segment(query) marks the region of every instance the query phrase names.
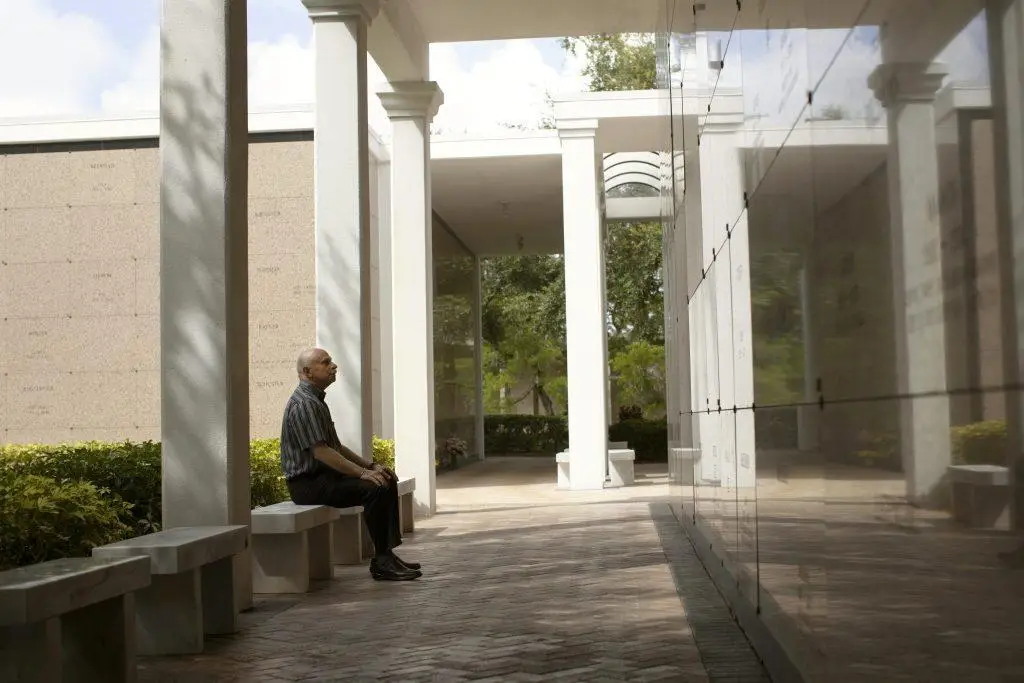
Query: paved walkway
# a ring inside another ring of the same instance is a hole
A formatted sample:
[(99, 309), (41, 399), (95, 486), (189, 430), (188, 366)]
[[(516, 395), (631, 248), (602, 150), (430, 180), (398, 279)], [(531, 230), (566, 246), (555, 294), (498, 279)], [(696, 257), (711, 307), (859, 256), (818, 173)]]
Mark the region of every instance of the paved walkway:
[(626, 490), (577, 494), (553, 491), (554, 467), (550, 460), (499, 459), (440, 477), (439, 515), (419, 524), (400, 551), (404, 557), (424, 563), (425, 576), (417, 582), (392, 584), (371, 581), (366, 567), (338, 567), (335, 580), (304, 596), (260, 599), (237, 636), (209, 640), (205, 654), (194, 657), (145, 658), (140, 666), (141, 682), (270, 681), (707, 681), (757, 682), (767, 680), (664, 503), (657, 500), (668, 491), (663, 473), (641, 468), (642, 484)]

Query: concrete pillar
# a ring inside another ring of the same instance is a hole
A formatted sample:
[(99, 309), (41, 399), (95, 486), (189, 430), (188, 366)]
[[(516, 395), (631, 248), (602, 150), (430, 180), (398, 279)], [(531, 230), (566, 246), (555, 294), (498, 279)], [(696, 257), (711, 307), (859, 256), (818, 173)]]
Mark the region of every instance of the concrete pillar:
[(484, 381), (482, 311), (483, 302), (482, 293), (483, 289), (481, 259), (477, 255), (474, 259), (474, 371), (475, 390), (474, 407), (476, 423), (475, 427), (477, 446), (481, 461), (486, 458), (485, 428)]
[(433, 215), (431, 201), (429, 127), (443, 100), (441, 91), (434, 82), (415, 81), (394, 83), (378, 95), (392, 122), (391, 186), (394, 190), (391, 208), (392, 241), (392, 317), (394, 329), (401, 330), (392, 347), (395, 386), (394, 411), (397, 473), (403, 477), (415, 477), (414, 509), (417, 517), (433, 515), (436, 505), (434, 456), (435, 452), (433, 330), (434, 272), (432, 254)]
[[(1003, 296), (1004, 363), (1006, 384), (1020, 384), (1024, 367), (1024, 231), (1024, 131), (1021, 124), (1024, 119), (1024, 0), (990, 0), (987, 5), (988, 36), (997, 169), (996, 176), (997, 209), (999, 220), (1002, 291), (1013, 296)], [(1011, 469), (1012, 495), (1012, 525), (1017, 532), (1024, 531), (1024, 402), (1020, 391), (1009, 391), (1006, 398), (1010, 447), (1008, 458)]]
[(606, 336), (604, 297), (604, 252), (599, 204), (599, 166), (595, 139), (598, 124), (597, 120), (558, 120), (557, 127), (561, 142), (564, 216), (564, 265), (565, 269), (570, 481), (572, 490), (603, 489), (607, 456), (607, 400), (608, 366), (606, 360)]
[(711, 331), (707, 336), (708, 392), (704, 405), (716, 412), (706, 418), (709, 439), (702, 441), (702, 457), (711, 459), (703, 477), (709, 481), (720, 481), (723, 486), (753, 487), (756, 477), (754, 412), (750, 409), (754, 402), (753, 365), (748, 221), (744, 205), (744, 167), (738, 130), (740, 122), (735, 115), (707, 117), (700, 140), (701, 252), (706, 278), (697, 291), (704, 310), (704, 326)]
[(378, 335), (374, 342), (380, 355), (380, 385), (379, 389), (381, 418), (381, 438), (394, 439), (394, 395), (395, 389), (393, 365), (392, 266), (391, 203), (391, 165), (389, 159), (379, 161), (377, 168), (377, 203), (378, 227), (377, 236), (378, 266), (377, 270), (378, 284)]
[(948, 70), (939, 64), (914, 62), (888, 62), (877, 67), (868, 81), (887, 113), (889, 135), (888, 168), (898, 393), (915, 397), (900, 401), (900, 441), (908, 499), (919, 504), (940, 503), (944, 495), (943, 484), (950, 461), (949, 400), (947, 396), (944, 303), (941, 245), (941, 223), (938, 208), (938, 169), (934, 98)]
[[(247, 191), (248, 159), (246, 2), (226, 3), (221, 0), (165, 1), (162, 20), (160, 140), (161, 174), (160, 240), (162, 501), (164, 527), (250, 524), (249, 437)], [(234, 565), (235, 605), (242, 610), (252, 605), (252, 587), (249, 552), (238, 555)]]
[(361, 455), (371, 453), (373, 419), (371, 327), (372, 243), (370, 215), (369, 146), (367, 84), (367, 28), (379, 10), (379, 0), (302, 0), (312, 20), (316, 94), (314, 134), (316, 253), (316, 344), (326, 349), (338, 365), (338, 380), (326, 395), (340, 440)]

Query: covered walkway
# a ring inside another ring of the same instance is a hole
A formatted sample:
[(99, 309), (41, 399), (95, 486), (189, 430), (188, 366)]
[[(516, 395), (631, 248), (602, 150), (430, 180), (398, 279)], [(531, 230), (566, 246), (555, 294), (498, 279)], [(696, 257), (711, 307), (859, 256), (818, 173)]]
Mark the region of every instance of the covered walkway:
[(757, 662), (664, 502), (668, 487), (663, 466), (638, 466), (638, 486), (601, 492), (564, 492), (553, 489), (554, 464), (550, 458), (495, 458), (439, 477), (438, 514), (420, 524), (401, 550), (406, 557), (425, 563), (425, 577), (408, 585), (372, 582), (365, 567), (337, 567), (335, 581), (303, 596), (258, 599), (238, 635), (208, 641), (206, 653), (198, 656), (142, 659), (139, 680), (164, 683), (172, 681), (401, 681), (766, 681)]

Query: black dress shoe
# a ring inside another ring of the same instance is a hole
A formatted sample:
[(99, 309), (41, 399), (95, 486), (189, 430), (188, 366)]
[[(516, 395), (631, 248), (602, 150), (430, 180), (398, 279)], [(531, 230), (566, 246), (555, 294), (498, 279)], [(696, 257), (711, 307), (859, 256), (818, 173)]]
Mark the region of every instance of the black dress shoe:
[(417, 562), (406, 561), (402, 559), (396, 555), (392, 554), (392, 556), (396, 562), (399, 566), (409, 570), (421, 570), (421, 564)]
[(376, 580), (403, 581), (414, 580), (423, 575), (417, 570), (405, 569), (397, 562), (393, 556), (387, 556), (372, 559), (370, 565), (370, 572), (372, 577)]

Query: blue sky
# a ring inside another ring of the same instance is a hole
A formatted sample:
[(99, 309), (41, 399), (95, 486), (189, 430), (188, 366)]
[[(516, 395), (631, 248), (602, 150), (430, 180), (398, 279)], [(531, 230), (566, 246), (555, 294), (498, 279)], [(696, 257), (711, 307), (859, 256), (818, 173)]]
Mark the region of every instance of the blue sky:
[[(0, 118), (72, 117), (125, 114), (156, 110), (158, 99), (159, 0), (0, 0), (0, 63), (20, 67), (0, 69)], [(448, 132), (483, 132), (501, 125), (535, 125), (545, 111), (548, 92), (582, 89), (579, 59), (568, 57), (555, 40), (544, 40), (432, 45), (430, 75), (442, 85), (446, 103), (437, 119), (437, 129)], [(860, 28), (851, 35), (844, 31), (792, 32), (800, 46), (794, 59), (782, 56), (778, 39), (766, 40), (765, 31), (746, 32), (732, 41), (724, 80), (743, 87), (749, 99), (758, 98), (758, 107), (788, 120), (797, 113), (779, 99), (779, 69), (797, 67), (803, 85), (821, 76), (820, 70), (838, 54), (822, 88), (822, 97), (857, 113), (874, 105), (865, 79), (879, 59), (874, 28)], [(249, 0), (250, 94), (253, 109), (310, 104), (312, 99), (311, 24), (300, 0)], [(958, 78), (978, 83), (986, 78), (984, 21), (975, 21), (950, 49), (949, 60)], [(371, 123), (380, 129), (388, 127), (376, 98), (371, 97)], [(383, 75), (371, 72), (371, 82)]]

